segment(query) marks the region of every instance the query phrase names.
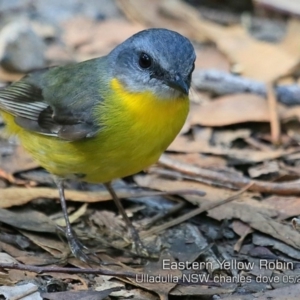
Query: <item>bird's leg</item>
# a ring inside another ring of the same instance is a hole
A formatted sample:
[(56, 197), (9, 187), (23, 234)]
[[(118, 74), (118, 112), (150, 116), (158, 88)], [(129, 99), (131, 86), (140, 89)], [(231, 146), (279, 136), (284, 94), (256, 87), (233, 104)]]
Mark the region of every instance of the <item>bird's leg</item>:
[(94, 255), (95, 259), (91, 259), (84, 251), (89, 249), (81, 243), (78, 238), (75, 232), (72, 230), (68, 215), (64, 191), (63, 179), (60, 178), (55, 176), (54, 180), (58, 188), (60, 197), (60, 201), (65, 221), (66, 225), (65, 232), (66, 237), (71, 251), (75, 257), (85, 262), (88, 262), (99, 263), (99, 262), (98, 258)]
[(133, 225), (126, 213), (117, 195), (112, 187), (110, 182), (106, 183), (103, 183), (112, 197), (119, 211), (119, 212), (122, 216), (129, 230), (131, 236), (133, 240), (133, 244), (134, 248), (138, 255), (145, 256), (149, 257), (149, 254), (147, 250), (140, 239), (139, 235), (136, 229)]

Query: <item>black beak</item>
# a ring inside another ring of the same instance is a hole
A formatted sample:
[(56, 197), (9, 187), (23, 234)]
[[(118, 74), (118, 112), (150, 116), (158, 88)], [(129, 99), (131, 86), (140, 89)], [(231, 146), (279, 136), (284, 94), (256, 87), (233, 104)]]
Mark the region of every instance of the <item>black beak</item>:
[(171, 87), (187, 95), (188, 95), (189, 91), (189, 84), (186, 83), (182, 78), (180, 74), (176, 74), (175, 77), (166, 81), (166, 84)]

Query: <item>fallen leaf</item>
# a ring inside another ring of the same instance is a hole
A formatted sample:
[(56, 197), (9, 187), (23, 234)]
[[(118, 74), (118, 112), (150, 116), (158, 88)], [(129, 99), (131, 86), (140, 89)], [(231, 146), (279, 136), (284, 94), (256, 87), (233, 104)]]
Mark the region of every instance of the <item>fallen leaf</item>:
[(12, 211), (5, 209), (0, 209), (0, 218), (1, 222), (8, 224), (16, 228), (28, 230), (37, 232), (41, 232), (56, 233), (56, 227), (54, 223), (49, 217), (40, 212), (23, 209)]
[(235, 291), (236, 287), (221, 288), (215, 287), (209, 287), (201, 285), (192, 285), (188, 286), (178, 285), (170, 292), (170, 295), (175, 296), (203, 296), (201, 295), (208, 297), (208, 296), (212, 296), (212, 297), (216, 295), (229, 294), (233, 293)]
[(298, 2), (297, 1), (289, 0), (254, 0), (254, 4), (261, 6), (263, 6), (275, 9), (282, 12), (282, 11), (287, 13), (300, 15), (300, 6)]
[(11, 269), (12, 270), (8, 270), (8, 274), (11, 281), (17, 283), (21, 281), (30, 281), (35, 279), (37, 275), (37, 273), (28, 271), (21, 270), (17, 270)]
[(230, 203), (213, 209), (208, 212), (208, 216), (218, 220), (229, 219), (238, 219), (246, 223), (251, 227), (261, 232), (269, 235), (297, 249), (300, 249), (300, 233), (292, 229), (292, 227), (287, 225), (282, 224), (274, 220), (267, 215), (267, 209), (259, 208), (255, 207), (256, 205), (248, 201), (246, 203), (240, 202), (242, 203), (235, 202), (234, 204)]
[(23, 147), (19, 146), (17, 146), (12, 153), (1, 160), (1, 166), (4, 170), (10, 174), (12, 174), (32, 169), (39, 167), (39, 164), (33, 160), (32, 156), (25, 151)]
[[(286, 51), (296, 57), (300, 57), (299, 48), (300, 40), (298, 34), (298, 33), (300, 29), (300, 21), (296, 18), (292, 18), (288, 20), (287, 27), (287, 31), (284, 38), (281, 42), (279, 46)], [(280, 3), (286, 3), (290, 1), (290, 3), (297, 3), (292, 0), (288, 0), (288, 1), (283, 1)], [(300, 14), (300, 8), (299, 4), (295, 4), (298, 8)], [(274, 1), (272, 0), (271, 1), (274, 3)]]
[[(156, 27), (165, 28), (178, 31), (180, 33), (185, 36), (188, 36), (199, 41), (207, 41), (206, 37), (202, 33), (201, 31), (196, 31), (187, 24), (186, 20), (180, 20), (173, 18), (173, 16), (169, 14), (169, 10), (165, 9), (164, 1), (159, 0), (155, 0), (147, 1), (149, 0), (129, 1), (117, 0), (116, 2), (119, 7), (127, 18), (134, 23), (142, 24), (148, 27)], [(147, 13), (145, 13), (145, 7), (147, 7)], [(171, 16), (167, 18), (166, 16)]]
[(299, 260), (300, 260), (300, 250), (298, 250), (272, 237), (259, 233), (255, 232), (252, 236), (252, 241), (254, 245), (261, 246), (271, 247), (287, 255), (292, 258)]
[(274, 196), (267, 197), (263, 202), (271, 207), (273, 207), (278, 213), (278, 218), (281, 220), (288, 219), (288, 218), (300, 215), (300, 199), (299, 197), (287, 196), (282, 196), (272, 195)]
[[(78, 209), (73, 213), (71, 214), (69, 214), (69, 220), (71, 224), (72, 224), (82, 216), (86, 213), (87, 209), (87, 203), (85, 203)], [(58, 219), (55, 220), (55, 223), (60, 226), (66, 226), (65, 220), (63, 216), (62, 218)]]
[(300, 288), (300, 284), (295, 284), (284, 287), (275, 289), (270, 291), (266, 291), (255, 293), (251, 295), (233, 295), (221, 297), (220, 299), (235, 300), (253, 300), (251, 299), (260, 300), (271, 300), (269, 299), (276, 300), (295, 300), (299, 299)]
[(77, 284), (76, 287), (77, 290), (88, 290), (88, 288), (87, 279), (83, 278), (76, 274), (72, 274), (62, 273), (52, 272), (54, 273), (43, 273), (44, 276), (48, 276), (59, 280), (66, 280), (68, 283), (70, 280), (80, 282), (80, 285)]
[[(35, 199), (41, 198), (52, 199), (58, 199), (59, 197), (58, 190), (56, 189), (39, 187), (30, 188), (32, 187), (25, 188), (19, 187), (12, 187), (8, 188), (0, 189), (1, 197), (0, 208), (8, 208), (14, 206), (18, 206), (23, 205)], [(66, 200), (78, 202), (84, 202), (91, 203), (112, 200), (110, 195), (106, 190), (94, 192), (85, 191), (69, 190), (65, 190), (65, 196)], [(124, 198), (149, 196), (153, 196), (157, 193), (153, 192), (143, 191), (127, 188), (114, 189), (115, 190), (119, 198)]]
[(198, 166), (204, 168), (213, 168), (213, 169), (217, 168), (221, 168), (226, 166), (226, 161), (223, 157), (205, 155), (197, 153), (188, 153), (184, 154), (178, 153), (174, 154), (170, 153), (168, 156), (173, 159), (175, 159), (184, 163), (186, 163)]
[(270, 175), (279, 174), (280, 168), (279, 170), (279, 165), (277, 161), (267, 161), (262, 164), (257, 165), (249, 168), (248, 171), (249, 174), (251, 178), (257, 178), (264, 175)]
[(32, 283), (29, 283), (25, 284), (11, 287), (5, 286), (0, 287), (0, 294), (4, 296), (6, 300), (18, 299), (23, 300), (42, 300), (42, 296), (41, 298), (39, 291), (38, 293), (38, 286)]
[(111, 288), (104, 291), (95, 291), (89, 290), (91, 291), (78, 291), (74, 292), (70, 291), (63, 292), (43, 293), (41, 293), (43, 299), (48, 300), (64, 300), (68, 299), (77, 300), (101, 300), (106, 298), (113, 292), (119, 290), (119, 288)]
[(242, 236), (249, 231), (250, 228), (249, 225), (242, 222), (238, 220), (234, 220), (232, 223), (232, 228), (236, 234), (239, 234), (237, 235)]
[(250, 137), (252, 132), (248, 129), (238, 129), (236, 130), (218, 130), (214, 132), (212, 139), (212, 143), (217, 146), (220, 146), (230, 148), (232, 147), (233, 142), (239, 139), (243, 139), (244, 140)]
[(209, 145), (196, 141), (192, 140), (188, 137), (184, 136), (177, 136), (177, 137), (168, 148), (167, 150), (170, 151), (186, 153), (203, 153), (223, 156), (231, 158), (236, 163), (256, 163), (274, 159), (282, 157), (297, 152), (296, 148), (283, 149), (279, 149), (267, 151), (263, 151), (247, 149), (234, 149), (236, 148), (228, 149)]
[(0, 81), (9, 82), (13, 82), (21, 79), (25, 75), (24, 73), (20, 73), (10, 72), (6, 71), (3, 67), (0, 66)]
[(91, 215), (90, 220), (94, 222), (98, 227), (105, 227), (107, 231), (114, 233), (118, 235), (124, 233), (124, 228), (126, 228), (126, 226), (124, 220), (117, 217), (115, 213), (110, 211), (104, 210), (100, 211), (96, 211)]
[(277, 45), (253, 39), (241, 25), (237, 25), (225, 27), (203, 19), (193, 7), (182, 1), (176, 0), (163, 0), (165, 10), (172, 16), (189, 24), (191, 28), (203, 34), (217, 45), (218, 49), (227, 56), (232, 63), (237, 63), (244, 76), (267, 82), (271, 81), (288, 72), (298, 63), (298, 58), (279, 48)]
[(21, 231), (22, 234), (32, 241), (32, 242), (51, 254), (54, 257), (60, 259), (66, 257), (66, 256), (69, 252), (69, 248), (68, 244), (53, 238), (49, 236), (44, 236), (29, 232), (25, 231)]
[(201, 47), (200, 49), (196, 48), (196, 56), (195, 69), (216, 69), (224, 71), (230, 72), (230, 64), (228, 60), (216, 47), (210, 46), (208, 47)]
[(97, 22), (85, 17), (79, 17), (77, 16), (67, 21), (63, 24), (64, 34), (64, 39), (67, 45), (74, 48), (77, 48), (77, 53), (81, 59), (80, 60), (106, 55), (109, 52), (116, 46), (137, 32), (145, 29), (142, 25), (134, 24), (122, 19), (114, 19)]
[(18, 263), (18, 261), (8, 254), (6, 253), (0, 252), (0, 263)]
[[(152, 291), (159, 295), (161, 300), (165, 300), (169, 299), (168, 296), (169, 292), (176, 286), (177, 282), (173, 282), (174, 277), (177, 280), (181, 276), (181, 272), (178, 270), (171, 269), (173, 270), (163, 268), (163, 260), (170, 260), (170, 262), (175, 262), (174, 258), (166, 251), (161, 253), (159, 261), (155, 262), (151, 261), (143, 268), (144, 277), (139, 277), (135, 279), (128, 278), (130, 282), (134, 281), (134, 283), (150, 291)], [(149, 280), (144, 276), (149, 276), (155, 278), (155, 275), (162, 277), (166, 277), (166, 280), (161, 280), (155, 283)]]
[(195, 110), (191, 112), (192, 117), (191, 122), (192, 125), (212, 126), (224, 126), (248, 122), (269, 122), (270, 120), (268, 104), (264, 98), (260, 96), (252, 94), (236, 94), (219, 97), (204, 105), (192, 108)]

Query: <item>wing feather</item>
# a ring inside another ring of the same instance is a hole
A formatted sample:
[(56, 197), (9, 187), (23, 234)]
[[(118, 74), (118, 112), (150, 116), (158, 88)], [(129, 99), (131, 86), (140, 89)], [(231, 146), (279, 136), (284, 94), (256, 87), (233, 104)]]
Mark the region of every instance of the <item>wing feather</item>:
[[(0, 110), (7, 112), (15, 117), (15, 122), (20, 126), (26, 129), (40, 134), (53, 136), (70, 141), (74, 141), (95, 136), (99, 130), (99, 126), (95, 123), (92, 114), (93, 108), (97, 100), (95, 94), (87, 90), (81, 91), (79, 98), (70, 84), (70, 77), (74, 82), (74, 88), (78, 87), (77, 81), (82, 84), (82, 80), (80, 76), (82, 72), (81, 68), (84, 64), (75, 64), (74, 67), (53, 68), (28, 75), (21, 80), (0, 91)], [(62, 78), (62, 82), (56, 82), (57, 75)], [(48, 76), (48, 72), (52, 72), (52, 76)], [(74, 72), (74, 68), (79, 69)]]

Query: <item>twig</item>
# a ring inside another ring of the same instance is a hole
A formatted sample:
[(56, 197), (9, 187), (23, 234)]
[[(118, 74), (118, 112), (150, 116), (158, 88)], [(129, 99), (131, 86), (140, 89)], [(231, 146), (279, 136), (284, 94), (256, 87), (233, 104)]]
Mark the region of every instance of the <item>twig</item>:
[(244, 141), (248, 143), (250, 145), (258, 149), (258, 150), (265, 151), (270, 151), (272, 150), (270, 146), (266, 144), (261, 142), (254, 138), (250, 136), (245, 138), (244, 137)]
[(216, 203), (211, 203), (209, 202), (204, 204), (200, 207), (175, 219), (153, 228), (145, 232), (143, 232), (139, 235), (143, 238), (147, 237), (151, 235), (156, 234), (169, 228), (177, 225), (188, 220), (197, 215), (206, 211), (208, 211), (212, 209), (227, 203), (235, 200), (242, 194), (250, 188), (253, 184), (252, 182), (245, 187), (239, 191), (235, 194), (227, 198)]
[[(240, 93), (250, 93), (257, 94), (266, 98), (267, 94), (267, 89), (264, 83), (229, 73), (222, 71), (210, 69), (209, 70), (195, 71), (193, 75), (193, 84), (197, 89), (213, 93), (217, 95), (222, 95)], [(286, 105), (295, 105), (300, 104), (300, 86), (296, 84), (289, 85), (282, 85), (275, 87), (275, 91), (278, 101)]]
[(189, 176), (189, 180), (193, 180), (193, 176), (197, 182), (197, 177), (204, 178), (212, 184), (221, 186), (221, 185), (237, 189), (242, 188), (251, 183), (253, 183), (249, 189), (249, 190), (257, 192), (271, 193), (275, 194), (286, 195), (300, 194), (300, 184), (299, 180), (295, 180), (286, 182), (271, 182), (252, 180), (246, 177), (228, 174), (223, 174), (219, 172), (198, 167), (172, 159), (166, 155), (162, 155), (160, 158), (159, 163), (167, 167), (185, 174), (192, 175), (192, 176)]
[(38, 273), (58, 273), (79, 274), (77, 273), (86, 274), (98, 274), (110, 276), (136, 278), (137, 275), (141, 275), (139, 273), (125, 272), (119, 272), (107, 270), (99, 269), (86, 268), (82, 269), (77, 268), (73, 268), (51, 267), (42, 267), (30, 265), (26, 265), (18, 263), (0, 263), (0, 268), (3, 269), (10, 269), (23, 270)]
[(148, 220), (147, 224), (143, 225), (142, 226), (143, 230), (145, 230), (153, 226), (154, 224), (163, 219), (165, 219), (171, 215), (174, 214), (180, 210), (182, 210), (186, 204), (183, 200), (182, 202), (180, 202), (166, 212), (163, 212), (159, 213), (149, 220)]
[(277, 105), (277, 101), (272, 82), (267, 85), (267, 92), (268, 92), (267, 96), (269, 107), (270, 115), (270, 119), (271, 135), (272, 143), (275, 145), (279, 145), (280, 143), (281, 132), (280, 127), (280, 122), (278, 114)]
[(235, 252), (239, 252), (245, 239), (247, 236), (248, 235), (253, 232), (253, 230), (250, 226), (240, 237), (236, 243), (235, 242), (234, 248), (233, 248)]

